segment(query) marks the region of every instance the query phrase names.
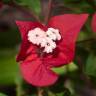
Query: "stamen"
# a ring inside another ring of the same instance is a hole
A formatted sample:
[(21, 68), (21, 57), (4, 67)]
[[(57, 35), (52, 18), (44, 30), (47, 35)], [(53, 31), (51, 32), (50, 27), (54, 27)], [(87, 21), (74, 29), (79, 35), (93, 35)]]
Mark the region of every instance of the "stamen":
[(49, 37), (49, 35), (45, 35), (48, 37)]
[(50, 45), (47, 41), (47, 46), (51, 46)]
[(36, 38), (37, 37), (40, 35), (36, 34)]

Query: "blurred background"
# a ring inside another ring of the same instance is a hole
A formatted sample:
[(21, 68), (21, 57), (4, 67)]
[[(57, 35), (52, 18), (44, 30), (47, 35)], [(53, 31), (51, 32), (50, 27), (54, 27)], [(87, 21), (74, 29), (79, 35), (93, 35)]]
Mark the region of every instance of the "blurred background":
[[(96, 33), (92, 32), (91, 24), (92, 20), (92, 17), (95, 12), (96, 8), (96, 0), (0, 0), (0, 96), (96, 96)], [(37, 88), (33, 86), (31, 86), (24, 81), (20, 75), (19, 69), (19, 65), (15, 60), (17, 52), (18, 54), (20, 43), (21, 43), (21, 39), (19, 31), (15, 23), (15, 20), (31, 20), (35, 21), (35, 19), (39, 17), (41, 20), (46, 22), (50, 17), (56, 15), (65, 14), (68, 13), (78, 13), (76, 14), (83, 13), (89, 13), (90, 15), (86, 23), (82, 29), (79, 35), (77, 42), (76, 49), (76, 53), (74, 61), (68, 65), (55, 69), (55, 70), (59, 75), (60, 73), (60, 78), (57, 83), (49, 87), (41, 88)], [(46, 13), (50, 11), (50, 15)], [(45, 16), (49, 15), (49, 17)]]

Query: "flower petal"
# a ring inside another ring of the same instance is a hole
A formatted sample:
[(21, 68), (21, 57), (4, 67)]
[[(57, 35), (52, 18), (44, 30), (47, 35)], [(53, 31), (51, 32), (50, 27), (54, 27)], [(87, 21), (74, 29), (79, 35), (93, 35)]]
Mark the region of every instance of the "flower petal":
[(35, 46), (31, 44), (27, 41), (22, 41), (22, 43), (20, 47), (20, 51), (17, 56), (16, 59), (17, 62), (22, 61), (24, 61), (26, 57), (30, 54), (34, 54), (32, 55), (36, 54), (36, 46)]
[(48, 56), (45, 56), (47, 57), (43, 59), (45, 59), (44, 62), (50, 66), (50, 65), (53, 66), (59, 66), (63, 65), (67, 63), (69, 63), (73, 60), (74, 56), (75, 47), (75, 43), (78, 36), (78, 34), (81, 28), (84, 24), (87, 19), (88, 15), (89, 14), (77, 14), (79, 15), (73, 14), (66, 14), (64, 15), (56, 16), (52, 18), (51, 19), (49, 22), (48, 27), (52, 27), (58, 29), (59, 29), (61, 36), (62, 40), (57, 44), (58, 47), (56, 48), (59, 50), (57, 55), (57, 49), (56, 52), (54, 50), (54, 54), (56, 54), (54, 57), (53, 54), (52, 54)]
[(46, 86), (54, 84), (57, 80), (58, 79), (58, 75), (53, 72), (48, 68), (44, 65), (46, 64), (42, 64), (44, 63), (38, 58), (38, 59), (33, 60), (29, 61), (31, 60), (25, 60), (21, 65), (20, 63), (21, 72), (25, 80), (29, 83), (35, 86)]
[[(25, 21), (16, 21), (16, 23), (20, 31), (22, 39), (22, 43), (20, 49), (20, 51), (16, 59), (18, 61), (23, 61), (27, 55), (31, 52), (32, 53), (36, 53), (36, 46), (35, 46), (30, 43), (29, 43), (27, 35), (28, 35), (28, 31), (35, 28), (35, 27), (39, 27), (43, 29), (44, 29), (44, 26), (41, 24), (37, 22)], [(32, 50), (30, 52), (27, 50)]]
[(96, 12), (93, 16), (91, 25), (92, 27), (93, 32), (96, 32)]
[(20, 31), (22, 39), (25, 39), (23, 38), (28, 35), (25, 35), (29, 32), (28, 31), (37, 27), (43, 28), (43, 25), (37, 22), (25, 21), (16, 21), (16, 23)]

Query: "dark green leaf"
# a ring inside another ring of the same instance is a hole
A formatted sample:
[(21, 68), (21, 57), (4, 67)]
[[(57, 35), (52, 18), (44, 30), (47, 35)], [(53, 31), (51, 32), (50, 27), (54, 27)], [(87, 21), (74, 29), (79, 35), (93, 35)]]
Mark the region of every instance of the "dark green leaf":
[(18, 74), (18, 65), (15, 60), (16, 52), (15, 50), (11, 49), (4, 49), (2, 50), (1, 48), (0, 53), (0, 85), (1, 85), (5, 84), (3, 85), (9, 84), (7, 85), (11, 84), (15, 84), (15, 80)]
[(0, 93), (0, 96), (8, 96), (2, 93)]
[(40, 4), (40, 0), (34, 0), (36, 1), (32, 0), (15, 0), (19, 3), (18, 4), (25, 6), (26, 6), (31, 9), (36, 13), (39, 15), (39, 14), (41, 10)]
[(94, 76), (96, 77), (96, 56), (94, 54), (90, 54), (87, 60), (87, 62), (85, 68), (85, 72), (87, 75)]
[(12, 0), (3, 0), (4, 3), (8, 3)]
[(77, 64), (74, 64), (72, 61), (70, 64), (62, 66), (63, 67), (57, 67), (59, 68), (55, 67), (57, 68), (52, 68), (53, 71), (57, 73), (62, 75), (68, 73), (66, 72), (71, 72), (77, 70), (79, 68), (75, 65)]

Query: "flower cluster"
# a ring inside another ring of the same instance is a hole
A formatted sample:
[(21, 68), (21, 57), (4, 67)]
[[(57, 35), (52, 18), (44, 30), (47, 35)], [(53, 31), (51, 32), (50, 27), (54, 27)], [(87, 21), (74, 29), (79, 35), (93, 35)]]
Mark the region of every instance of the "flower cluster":
[(44, 52), (49, 53), (53, 52), (53, 49), (57, 48), (56, 47), (56, 42), (54, 41), (59, 40), (61, 39), (61, 35), (59, 34), (59, 30), (57, 29), (52, 28), (48, 28), (48, 30), (46, 32), (41, 29), (37, 27), (38, 28), (34, 28), (34, 29), (29, 31), (28, 34), (28, 40), (32, 43), (37, 45), (41, 45), (39, 46), (44, 48)]
[[(21, 48), (16, 60), (19, 62), (20, 62), (20, 68), (23, 78), (29, 83), (35, 86), (40, 86), (40, 87), (44, 86), (48, 86), (54, 84), (58, 79), (59, 75), (52, 70), (52, 68), (59, 67), (69, 63), (74, 59), (76, 42), (80, 30), (83, 26), (88, 17), (88, 14), (65, 14), (63, 15), (55, 16), (51, 18), (46, 26), (38, 22), (26, 21), (16, 21), (16, 23), (18, 26), (21, 34), (22, 40)], [(52, 54), (38, 54), (39, 52), (37, 51), (40, 51), (42, 53), (40, 49), (41, 48), (37, 46), (43, 47), (45, 52), (49, 53), (50, 52), (56, 47), (56, 48)], [(57, 43), (56, 44), (56, 40), (61, 40)], [(48, 46), (50, 43), (50, 47)], [(49, 44), (45, 43), (48, 42)], [(61, 39), (62, 36), (62, 41)]]

